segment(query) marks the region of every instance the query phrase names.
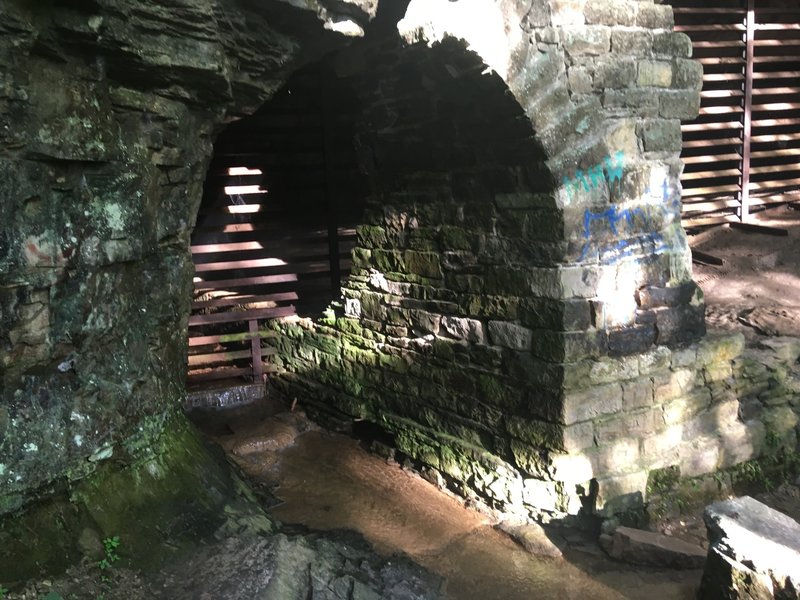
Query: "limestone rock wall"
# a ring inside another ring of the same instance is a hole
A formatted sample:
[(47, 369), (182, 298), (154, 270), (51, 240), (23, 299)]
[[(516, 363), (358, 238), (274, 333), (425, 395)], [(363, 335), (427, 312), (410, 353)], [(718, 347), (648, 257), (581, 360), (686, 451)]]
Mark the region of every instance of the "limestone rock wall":
[(115, 1), (35, 3), (5, 0), (0, 3), (0, 294), (0, 515), (90, 472), (105, 458), (128, 463), (147, 450), (183, 397), (186, 326), (193, 268), (187, 250), (214, 136), (225, 119), (256, 108), (306, 56), (318, 56), (344, 38), (325, 33), (315, 10), (300, 10), (278, 2), (256, 9), (235, 1), (195, 0), (164, 3)]

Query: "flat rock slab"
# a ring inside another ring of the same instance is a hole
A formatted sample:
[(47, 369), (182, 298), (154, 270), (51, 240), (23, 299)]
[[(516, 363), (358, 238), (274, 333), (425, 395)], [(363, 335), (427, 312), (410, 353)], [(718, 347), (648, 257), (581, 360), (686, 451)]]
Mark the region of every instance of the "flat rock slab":
[(652, 532), (625, 527), (618, 527), (615, 531), (609, 542), (604, 545), (612, 558), (634, 564), (682, 569), (702, 569), (706, 559), (706, 551), (701, 547), (679, 539)]
[(531, 554), (538, 556), (557, 558), (562, 556), (562, 549), (551, 539), (540, 525), (533, 523), (517, 523), (505, 521), (497, 525), (498, 529), (506, 533), (522, 546)]
[(705, 508), (704, 517), (711, 543), (707, 565), (703, 576), (702, 593), (704, 598), (767, 598), (796, 599), (800, 597), (800, 523), (750, 497), (746, 496), (713, 504)]

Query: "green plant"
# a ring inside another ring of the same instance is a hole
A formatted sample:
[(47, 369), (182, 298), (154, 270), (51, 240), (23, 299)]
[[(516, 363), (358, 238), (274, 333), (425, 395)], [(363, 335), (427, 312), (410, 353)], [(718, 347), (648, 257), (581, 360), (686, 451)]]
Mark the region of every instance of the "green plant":
[(782, 440), (780, 435), (776, 432), (768, 428), (765, 435), (765, 446), (769, 449), (773, 451), (777, 450), (781, 445)]
[(101, 572), (101, 581), (107, 583), (109, 579), (106, 573), (119, 558), (117, 551), (120, 545), (120, 540), (119, 536), (114, 536), (103, 539), (104, 557), (98, 562), (98, 566)]
[(0, 585), (0, 599), (6, 598), (5, 597), (5, 595), (10, 591), (1, 584)]

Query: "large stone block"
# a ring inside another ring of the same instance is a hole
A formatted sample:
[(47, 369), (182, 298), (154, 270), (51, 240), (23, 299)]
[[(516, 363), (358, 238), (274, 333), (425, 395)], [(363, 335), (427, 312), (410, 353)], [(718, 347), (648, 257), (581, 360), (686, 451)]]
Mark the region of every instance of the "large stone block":
[(518, 324), (501, 321), (489, 321), (488, 327), (489, 338), (492, 344), (515, 350), (521, 351), (530, 350), (533, 338), (533, 331)]
[(713, 504), (705, 509), (704, 518), (708, 533), (710, 545), (708, 559), (703, 575), (700, 594), (703, 598), (740, 600), (777, 598), (794, 599), (800, 598), (800, 524), (789, 517), (749, 497), (745, 496)]
[(656, 119), (658, 120), (648, 120), (643, 123), (642, 129), (642, 133), (644, 148), (647, 152), (680, 152), (682, 145), (682, 138), (680, 126), (680, 122), (676, 120)]
[(674, 91), (670, 90), (660, 92), (659, 97), (659, 115), (665, 118), (672, 118), (686, 120), (695, 118), (699, 112), (700, 106), (700, 94), (696, 91)]
[(614, 532), (609, 550), (609, 554), (616, 559), (636, 564), (683, 569), (698, 569), (703, 567), (706, 559), (706, 551), (701, 547), (676, 538), (653, 532), (634, 529), (627, 527), (618, 527)]
[(675, 61), (673, 69), (673, 86), (676, 88), (682, 88), (692, 90), (701, 90), (703, 81), (703, 65), (697, 61), (684, 59), (679, 59)]
[(563, 44), (569, 56), (573, 58), (580, 57), (586, 55), (601, 55), (609, 52), (611, 44), (611, 29), (607, 27), (597, 26), (590, 26), (581, 28), (570, 28), (563, 36)]
[(614, 29), (611, 38), (612, 51), (616, 54), (621, 54), (635, 56), (648, 56), (652, 53), (653, 35), (650, 31)]
[(646, 87), (654, 87), (667, 88), (671, 86), (673, 75), (671, 62), (664, 61), (644, 60), (638, 63), (638, 73), (637, 82), (639, 86)]
[(674, 57), (691, 58), (693, 48), (691, 39), (687, 34), (680, 32), (671, 32), (662, 32), (654, 34), (653, 47), (653, 51), (658, 55), (662, 55), (670, 58)]
[(613, 26), (618, 25), (630, 27), (634, 25), (636, 21), (637, 5), (633, 2), (625, 0), (589, 0), (586, 5), (584, 11), (587, 24), (595, 24)]
[(611, 89), (622, 89), (631, 87), (636, 81), (637, 75), (637, 69), (635, 60), (615, 56), (615, 57), (607, 59), (598, 59), (596, 65), (594, 82), (594, 86), (596, 90)]
[(622, 408), (622, 391), (619, 383), (609, 383), (611, 384), (600, 385), (578, 392), (569, 392), (564, 395), (562, 413), (563, 422), (567, 425), (590, 420), (601, 416), (613, 414), (620, 412)]

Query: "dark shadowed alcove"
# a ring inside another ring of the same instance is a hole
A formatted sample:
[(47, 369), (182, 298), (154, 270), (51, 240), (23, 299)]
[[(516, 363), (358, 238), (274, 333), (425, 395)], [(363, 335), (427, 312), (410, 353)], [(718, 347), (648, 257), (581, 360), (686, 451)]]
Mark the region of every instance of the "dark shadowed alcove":
[(189, 322), (189, 387), (239, 377), (259, 380), (273, 369), (270, 333), (262, 325), (269, 320), (284, 317), (319, 317), (332, 301), (339, 298), (342, 280), (350, 274), (350, 254), (355, 244), (355, 226), (363, 215), (367, 184), (357, 164), (353, 143), (357, 104), (351, 88), (337, 84), (327, 64), (319, 62), (296, 73), (279, 92), (256, 113), (229, 125), (217, 138), (204, 187), (203, 199), (190, 243), (195, 270), (192, 312)]

